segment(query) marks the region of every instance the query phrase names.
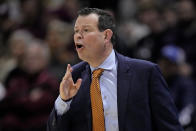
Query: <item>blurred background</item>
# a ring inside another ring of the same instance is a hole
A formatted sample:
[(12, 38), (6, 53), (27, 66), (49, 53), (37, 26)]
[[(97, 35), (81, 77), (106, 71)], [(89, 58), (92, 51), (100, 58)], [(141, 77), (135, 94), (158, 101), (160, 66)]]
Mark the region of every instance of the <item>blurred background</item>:
[(105, 9), (113, 15), (117, 24), (117, 43), (114, 48), (119, 52), (130, 57), (148, 60), (158, 64), (168, 84), (172, 96), (176, 105), (179, 115), (179, 120), (186, 131), (196, 131), (196, 3), (192, 0), (0, 0), (0, 131), (41, 131), (46, 130), (46, 124), (49, 114), (53, 107), (54, 102), (58, 95), (58, 90), (61, 79), (66, 71), (66, 67), (69, 62), (72, 65), (79, 62), (73, 41), (73, 25), (79, 9), (85, 7), (95, 7)]

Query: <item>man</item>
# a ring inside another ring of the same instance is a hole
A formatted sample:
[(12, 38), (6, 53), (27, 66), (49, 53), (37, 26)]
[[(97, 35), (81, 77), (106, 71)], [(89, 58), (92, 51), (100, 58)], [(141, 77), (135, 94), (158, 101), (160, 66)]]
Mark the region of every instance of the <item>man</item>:
[[(75, 30), (74, 41), (79, 58), (84, 61), (72, 67), (68, 64), (66, 73), (60, 85), (60, 94), (55, 103), (55, 107), (50, 116), (47, 127), (49, 131), (97, 131), (105, 130), (110, 131), (181, 131), (182, 129), (177, 119), (176, 109), (168, 91), (167, 86), (161, 75), (160, 71), (156, 65), (152, 63), (140, 60), (131, 59), (121, 55), (114, 51), (112, 43), (114, 43), (115, 26), (111, 15), (102, 10), (94, 8), (86, 8), (79, 11), (79, 15), (75, 23), (74, 32)], [(103, 104), (94, 104), (97, 99), (94, 99), (93, 90), (94, 85), (100, 86), (100, 92)], [(99, 79), (99, 82), (95, 83), (95, 77), (94, 72), (102, 68), (102, 74)], [(101, 114), (102, 110), (104, 112), (104, 121), (101, 115), (97, 117), (96, 115)], [(103, 106), (103, 109), (98, 111), (97, 112), (99, 106)], [(96, 126), (98, 122), (100, 125)]]

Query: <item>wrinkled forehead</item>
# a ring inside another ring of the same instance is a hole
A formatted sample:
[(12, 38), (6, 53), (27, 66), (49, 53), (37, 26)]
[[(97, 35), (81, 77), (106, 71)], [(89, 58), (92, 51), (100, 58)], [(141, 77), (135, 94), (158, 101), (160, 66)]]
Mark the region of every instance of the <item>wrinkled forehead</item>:
[(79, 15), (76, 20), (75, 23), (74, 28), (80, 27), (81, 26), (85, 27), (88, 26), (86, 27), (91, 26), (97, 26), (98, 24), (98, 15), (93, 13), (92, 14), (86, 15)]

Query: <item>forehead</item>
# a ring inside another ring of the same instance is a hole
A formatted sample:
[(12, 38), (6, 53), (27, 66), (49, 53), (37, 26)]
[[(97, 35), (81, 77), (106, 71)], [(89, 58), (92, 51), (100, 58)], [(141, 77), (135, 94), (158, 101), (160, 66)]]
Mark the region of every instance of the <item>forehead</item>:
[(82, 26), (97, 26), (98, 22), (98, 15), (96, 14), (88, 14), (90, 15), (86, 15), (82, 16), (84, 15), (79, 15), (77, 19), (76, 20), (75, 24), (75, 28)]

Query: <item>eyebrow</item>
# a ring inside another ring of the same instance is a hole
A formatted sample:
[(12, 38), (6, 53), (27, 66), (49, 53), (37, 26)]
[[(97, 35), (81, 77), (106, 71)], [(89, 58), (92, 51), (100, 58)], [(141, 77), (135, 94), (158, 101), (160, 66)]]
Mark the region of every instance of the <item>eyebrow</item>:
[[(89, 24), (87, 25), (82, 25), (82, 27), (91, 27), (91, 25)], [(79, 27), (77, 26), (73, 27), (75, 28)]]

